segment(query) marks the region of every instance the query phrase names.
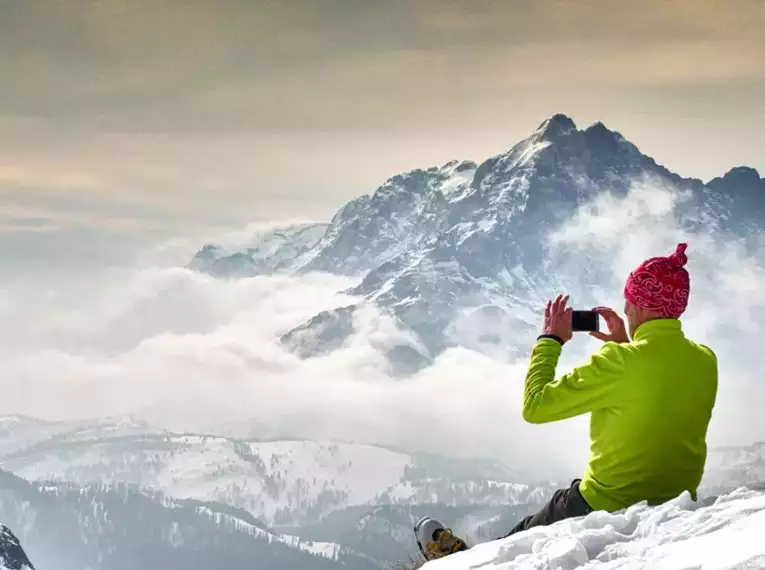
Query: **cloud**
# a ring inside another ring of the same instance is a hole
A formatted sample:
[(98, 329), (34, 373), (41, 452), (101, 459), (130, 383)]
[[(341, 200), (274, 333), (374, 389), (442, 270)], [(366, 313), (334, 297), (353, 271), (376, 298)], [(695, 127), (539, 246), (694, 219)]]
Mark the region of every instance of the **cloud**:
[[(5, 395), (0, 404), (0, 413), (21, 413), (56, 418), (133, 413), (159, 423), (185, 429), (226, 431), (263, 437), (296, 437), (374, 442), (430, 452), (463, 455), (488, 454), (526, 463), (545, 458), (540, 438), (570, 440), (573, 432), (524, 425), (519, 414), (523, 372), (521, 364), (509, 366), (467, 350), (449, 351), (433, 367), (410, 379), (391, 378), (379, 347), (403, 332), (396, 330), (391, 320), (370, 308), (357, 319), (358, 332), (345, 347), (326, 357), (302, 361), (286, 351), (277, 338), (320, 310), (346, 304), (354, 300), (336, 292), (353, 284), (352, 280), (324, 275), (294, 277), (262, 277), (234, 281), (218, 280), (179, 268), (155, 267), (113, 277), (108, 284), (81, 284), (76, 291), (51, 290), (47, 296), (9, 291), (0, 307), (0, 358), (4, 363), (0, 389)], [(564, 455), (561, 462), (578, 465), (583, 454)]]
[(106, 215), (102, 212), (87, 211), (87, 208), (75, 210), (58, 207), (41, 208), (20, 206), (0, 207), (0, 233), (11, 233), (19, 231), (37, 231), (54, 232), (66, 227), (82, 227), (118, 233), (135, 233), (147, 230), (150, 226), (146, 219), (138, 217), (131, 217), (114, 213)]
[[(255, 436), (353, 440), (456, 455), (493, 455), (514, 464), (566, 477), (580, 472), (587, 457), (587, 417), (538, 427), (523, 423), (520, 413), (526, 358), (492, 358), (464, 348), (449, 350), (430, 367), (411, 378), (392, 378), (379, 348), (402, 334), (389, 318), (370, 307), (356, 319), (356, 333), (342, 349), (324, 357), (301, 361), (285, 349), (278, 337), (320, 311), (349, 304), (355, 299), (339, 293), (355, 283), (353, 279), (320, 274), (221, 280), (171, 265), (186, 254), (192, 243), (180, 241), (144, 257), (141, 267), (126, 267), (95, 280), (77, 280), (70, 286), (50, 280), (33, 287), (7, 288), (0, 296), (0, 358), (2, 362), (0, 413), (21, 413), (56, 418), (132, 413), (171, 428), (215, 431)], [(720, 360), (720, 391), (710, 434), (711, 443), (749, 442), (765, 433), (762, 416), (765, 394), (759, 373), (765, 365), (765, 356), (757, 349), (765, 318), (763, 249), (750, 250), (728, 236), (721, 240), (708, 233), (689, 235), (678, 227), (670, 214), (685, 197), (648, 183), (636, 185), (626, 199), (606, 195), (589, 205), (551, 235), (552, 250), (589, 253), (606, 269), (601, 301), (620, 309), (623, 278), (644, 257), (669, 254), (679, 240), (687, 240), (693, 291), (684, 327), (692, 338), (712, 346)], [(598, 346), (595, 340), (578, 335), (563, 353), (559, 373), (577, 364)], [(266, 227), (253, 226), (238, 234), (222, 235), (232, 243), (246, 241)]]

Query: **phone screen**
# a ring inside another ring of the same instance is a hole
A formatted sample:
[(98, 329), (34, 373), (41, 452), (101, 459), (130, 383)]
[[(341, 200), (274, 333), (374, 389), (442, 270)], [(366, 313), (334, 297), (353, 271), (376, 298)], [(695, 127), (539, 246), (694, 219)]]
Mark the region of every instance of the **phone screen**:
[(599, 314), (594, 311), (580, 311), (574, 310), (572, 314), (572, 330), (576, 332), (581, 332), (599, 331)]

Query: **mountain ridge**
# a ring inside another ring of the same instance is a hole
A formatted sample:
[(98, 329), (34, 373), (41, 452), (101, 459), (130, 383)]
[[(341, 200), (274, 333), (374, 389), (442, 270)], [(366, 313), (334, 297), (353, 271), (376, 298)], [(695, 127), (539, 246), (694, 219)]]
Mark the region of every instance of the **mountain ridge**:
[[(34, 555), (41, 568), (112, 570), (146, 567), (199, 569), (226, 568), (251, 568), (254, 559), (267, 564), (269, 568), (333, 568), (350, 564), (353, 569), (375, 570), (381, 566), (364, 555), (337, 544), (301, 539), (294, 535), (275, 534), (248, 515), (221, 504), (169, 498), (155, 491), (135, 488), (121, 483), (80, 485), (58, 481), (32, 483), (0, 469), (0, 516), (17, 528), (28, 551)], [(26, 566), (10, 566), (10, 570), (26, 570)], [(23, 561), (18, 554), (13, 559)]]
[[(105, 514), (126, 519), (115, 525), (85, 525), (93, 540), (84, 548), (66, 546), (72, 555), (89, 558), (109, 544), (121, 550), (139, 539), (144, 531), (133, 527), (127, 544), (120, 537), (122, 525), (134, 525), (147, 512), (153, 512), (152, 532), (160, 532), (150, 547), (155, 554), (171, 546), (181, 548), (172, 556), (187, 556), (195, 540), (216, 541), (210, 532), (221, 533), (221, 540), (240, 544), (238, 552), (257, 552), (307, 565), (318, 555), (317, 563), (345, 560), (349, 570), (375, 568), (415, 551), (410, 525), (422, 515), (437, 516), (477, 539), (488, 540), (499, 535), (528, 513), (537, 510), (564, 481), (542, 481), (514, 471), (501, 462), (476, 458), (457, 460), (430, 454), (413, 454), (376, 445), (298, 440), (272, 440), (265, 443), (210, 434), (134, 433), (135, 423), (121, 417), (114, 426), (104, 420), (88, 428), (78, 421), (76, 430), (64, 421), (57, 435), (24, 448), (25, 442), (37, 439), (23, 432), (23, 425), (15, 424), (20, 441), (21, 449), (0, 457), (0, 518), (25, 532), (20, 537), (39, 565), (49, 560), (60, 523), (68, 528), (72, 522), (58, 520), (62, 515), (98, 520)], [(765, 484), (765, 441), (746, 446), (711, 447), (700, 492), (705, 497), (745, 487), (756, 490)], [(268, 495), (273, 504), (261, 505), (257, 498)], [(30, 418), (30, 429), (39, 429), (40, 421)], [(56, 422), (42, 422), (48, 434)], [(175, 523), (184, 529), (179, 535), (172, 530)]]
[(183, 435), (163, 432), (155, 434), (108, 435), (92, 438), (58, 436), (0, 456), (0, 467), (27, 479), (65, 481), (84, 485), (98, 483), (129, 483), (142, 488), (155, 489), (177, 499), (192, 499), (221, 502), (248, 511), (268, 524), (286, 526), (312, 523), (339, 509), (356, 505), (376, 505), (380, 502), (407, 504), (424, 501), (460, 504), (497, 504), (524, 502), (539, 495), (554, 483), (538, 481), (515, 471), (498, 461), (478, 458), (458, 459), (389, 450), (383, 447), (363, 444), (298, 440), (261, 442), (214, 435)]
[[(538, 325), (535, 307), (563, 284), (559, 268), (592, 265), (591, 274), (578, 276), (575, 293), (582, 303), (598, 302), (590, 292), (601, 284), (606, 267), (591, 256), (575, 254), (550, 242), (549, 236), (579, 210), (605, 194), (623, 200), (638, 184), (665, 189), (675, 197), (671, 216), (683, 231), (741, 235), (751, 229), (762, 230), (765, 217), (765, 182), (754, 169), (740, 166), (707, 183), (671, 172), (620, 134), (597, 122), (579, 130), (572, 118), (558, 113), (540, 123), (533, 133), (507, 150), (480, 162), (452, 160), (441, 166), (417, 169), (390, 177), (373, 192), (350, 201), (338, 210), (317, 242), (290, 269), (295, 274), (317, 271), (356, 276), (361, 281), (345, 293), (358, 297), (358, 302), (322, 312), (284, 334), (281, 341), (303, 359), (340, 349), (357, 328), (356, 318), (364, 306), (372, 303), (401, 329), (402, 337), (378, 347), (387, 357), (391, 374), (408, 376), (433, 362), (448, 347), (461, 346), (512, 358), (529, 350), (528, 334)], [(477, 321), (489, 326), (480, 342), (474, 338)], [(502, 338), (507, 330), (517, 331), (514, 339)]]

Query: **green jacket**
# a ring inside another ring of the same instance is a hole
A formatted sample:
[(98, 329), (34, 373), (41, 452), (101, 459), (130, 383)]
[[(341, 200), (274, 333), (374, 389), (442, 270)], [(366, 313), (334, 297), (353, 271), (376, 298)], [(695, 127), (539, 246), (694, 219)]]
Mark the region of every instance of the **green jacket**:
[(706, 433), (716, 398), (718, 381), (717, 358), (709, 348), (686, 339), (677, 319), (661, 319), (646, 322), (638, 327), (631, 343), (605, 343), (585, 364), (555, 380), (555, 371), (562, 348), (554, 339), (540, 339), (534, 347), (525, 383), (523, 418), (530, 423), (547, 423), (591, 412), (590, 431), (591, 444), (589, 464), (580, 484), (581, 494), (594, 510), (615, 511), (644, 500), (653, 505), (660, 504), (688, 490), (694, 499), (703, 474), (706, 457)]

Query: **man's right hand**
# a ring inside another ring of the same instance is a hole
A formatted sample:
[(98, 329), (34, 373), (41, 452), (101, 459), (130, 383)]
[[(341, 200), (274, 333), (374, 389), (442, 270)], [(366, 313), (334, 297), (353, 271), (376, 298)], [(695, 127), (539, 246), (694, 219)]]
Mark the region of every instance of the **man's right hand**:
[(627, 334), (624, 321), (613, 309), (605, 307), (596, 307), (592, 310), (596, 312), (605, 320), (608, 330), (608, 334), (598, 331), (591, 331), (589, 335), (604, 342), (608, 342), (625, 343), (629, 342), (629, 338)]

